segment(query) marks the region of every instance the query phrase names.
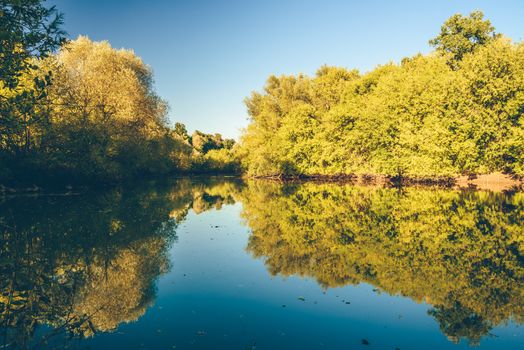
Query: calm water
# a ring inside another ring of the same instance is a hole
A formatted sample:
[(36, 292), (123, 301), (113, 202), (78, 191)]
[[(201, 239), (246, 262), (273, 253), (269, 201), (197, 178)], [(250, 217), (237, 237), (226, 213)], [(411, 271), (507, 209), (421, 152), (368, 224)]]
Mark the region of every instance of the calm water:
[(134, 188), (75, 195), (20, 196), (0, 198), (1, 349), (393, 349), (524, 349), (524, 194), (426, 189), (394, 189), (327, 184), (282, 185), (265, 182), (244, 183), (211, 177), (200, 181), (184, 179), (164, 184), (144, 184)]

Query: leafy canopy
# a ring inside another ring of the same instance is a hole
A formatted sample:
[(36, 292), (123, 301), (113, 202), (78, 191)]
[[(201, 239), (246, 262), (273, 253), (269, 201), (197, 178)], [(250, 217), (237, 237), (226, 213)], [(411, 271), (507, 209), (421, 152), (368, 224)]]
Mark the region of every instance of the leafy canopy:
[(454, 15), (445, 21), (438, 36), (429, 41), (430, 45), (436, 48), (439, 52), (451, 54), (455, 61), (461, 61), (465, 54), (473, 52), (478, 47), (486, 44), (496, 38), (495, 28), (491, 24), (490, 20), (484, 20), (484, 14), (480, 11), (475, 11), (466, 17), (460, 14)]
[(47, 8), (43, 6), (43, 0), (0, 0), (0, 82), (6, 87), (13, 88), (18, 85), (21, 72), (30, 68), (31, 64), (28, 58), (37, 57), (44, 57), (57, 48), (65, 41), (64, 32), (60, 27), (63, 23), (63, 17), (54, 6)]

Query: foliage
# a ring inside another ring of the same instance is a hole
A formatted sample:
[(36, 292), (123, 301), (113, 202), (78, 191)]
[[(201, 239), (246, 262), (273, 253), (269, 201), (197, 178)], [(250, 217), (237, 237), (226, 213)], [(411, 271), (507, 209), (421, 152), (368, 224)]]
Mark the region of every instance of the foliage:
[(0, 0), (0, 88), (14, 89), (18, 86), (21, 73), (30, 70), (32, 66), (29, 59), (33, 57), (44, 57), (62, 44), (64, 40), (64, 33), (60, 28), (62, 21), (62, 15), (57, 12), (54, 6), (49, 8), (44, 7), (41, 0)]
[(24, 1), (8, 0), (1, 0), (0, 5), (0, 168), (0, 177), (10, 175), (6, 165), (7, 158), (27, 156), (30, 145), (30, 127), (39, 120), (34, 107), (45, 97), (44, 89), (50, 82), (50, 74), (28, 79), (28, 75), (37, 68), (31, 58), (36, 57), (42, 58), (48, 55), (65, 41), (64, 33), (60, 28), (62, 21), (62, 15), (58, 13), (54, 7), (46, 8), (41, 0), (28, 0)]
[[(86, 175), (110, 179), (146, 173), (166, 173), (182, 162), (181, 158), (189, 156), (191, 150), (184, 141), (174, 136), (167, 126), (166, 116), (167, 106), (154, 92), (151, 70), (131, 51), (113, 49), (107, 42), (95, 43), (84, 37), (80, 37), (63, 48), (57, 56), (43, 63), (56, 66), (54, 82), (49, 89), (50, 111), (50, 126), (42, 141), (43, 151), (51, 156), (45, 162)], [(64, 149), (68, 153), (60, 153)]]
[(223, 139), (221, 135), (217, 133), (212, 135), (196, 130), (191, 137), (191, 143), (195, 151), (192, 166), (192, 171), (198, 173), (218, 173), (237, 174), (241, 172), (240, 161), (234, 139)]
[(236, 142), (232, 139), (223, 139), (221, 134), (217, 133), (213, 134), (207, 134), (197, 130), (191, 135), (191, 143), (194, 149), (198, 152), (202, 154), (207, 154), (210, 150), (231, 149)]
[[(251, 121), (242, 136), (239, 154), (249, 176), (302, 175), (375, 174), (390, 176), (421, 177), (448, 177), (466, 174), (480, 174), (500, 171), (522, 176), (524, 172), (523, 118), (524, 104), (524, 45), (494, 34), (491, 24), (483, 20), (481, 12), (474, 12), (469, 17), (453, 16), (444, 25), (441, 34), (431, 42), (437, 47), (437, 53), (406, 58), (399, 64), (389, 63), (364, 74), (336, 67), (321, 67), (315, 77), (293, 76), (269, 77), (263, 93), (255, 92), (245, 101)], [(449, 64), (450, 55), (454, 55), (454, 65)]]
[(197, 173), (213, 173), (236, 174), (241, 173), (240, 162), (235, 149), (220, 148), (222, 149), (213, 149), (202, 155), (198, 155), (193, 159), (192, 170)]
[(491, 24), (489, 20), (483, 20), (484, 14), (480, 11), (474, 11), (467, 17), (457, 14), (449, 18), (441, 27), (441, 31), (437, 37), (429, 41), (430, 45), (434, 46), (438, 51), (445, 54), (448, 53), (452, 55), (452, 60), (456, 62), (462, 60), (465, 54), (473, 52), (478, 47), (486, 44), (498, 36), (494, 33), (495, 29)]
[[(177, 123), (172, 129), (166, 120), (167, 104), (154, 92), (152, 72), (132, 51), (112, 48), (108, 42), (94, 42), (85, 37), (80, 37), (62, 47), (57, 54), (35, 62), (39, 69), (23, 78), (29, 81), (47, 78), (43, 98), (38, 101), (32, 100), (30, 106), (34, 112), (34, 119), (27, 127), (5, 142), (13, 150), (22, 147), (28, 151), (27, 157), (21, 157), (15, 152), (9, 163), (11, 169), (16, 173), (18, 178), (30, 177), (35, 171), (42, 173), (44, 178), (63, 178), (69, 181), (115, 181), (147, 175), (158, 175), (176, 172), (203, 171), (201, 164), (213, 163), (213, 171), (237, 171), (237, 161), (233, 160), (230, 150), (235, 141), (225, 140), (218, 134), (211, 136), (197, 131), (190, 139), (183, 124)], [(208, 150), (228, 150), (205, 157)], [(47, 71), (52, 73), (52, 81), (46, 77)]]

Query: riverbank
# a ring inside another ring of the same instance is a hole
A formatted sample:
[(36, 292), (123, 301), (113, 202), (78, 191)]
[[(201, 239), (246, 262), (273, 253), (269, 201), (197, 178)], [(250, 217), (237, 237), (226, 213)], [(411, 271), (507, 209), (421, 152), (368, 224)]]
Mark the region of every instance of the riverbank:
[[(391, 187), (431, 187), (485, 190), (495, 192), (499, 192), (515, 190), (524, 190), (524, 178), (514, 177), (510, 175), (501, 173), (491, 173), (487, 174), (453, 177), (418, 178), (414, 177), (391, 177), (383, 175), (354, 175), (349, 174), (327, 175), (287, 175), (257, 176), (243, 179), (267, 180), (290, 183), (295, 182), (299, 183), (305, 182), (350, 184)], [(48, 193), (77, 193), (87, 191), (94, 188), (103, 188), (121, 185), (127, 186), (146, 181), (161, 181), (167, 179), (185, 178), (196, 179), (211, 177), (243, 178), (240, 174), (219, 174), (213, 173), (205, 174), (179, 174), (160, 177), (147, 177), (115, 182), (92, 182), (81, 183), (55, 182), (32, 184), (24, 184), (10, 185), (0, 184), (0, 195), (34, 195)]]
[(496, 192), (524, 189), (524, 178), (496, 172), (496, 173), (451, 177), (397, 177), (367, 174), (363, 175), (349, 174), (325, 175), (286, 175), (256, 176), (252, 178), (256, 179), (260, 179), (285, 182), (305, 182), (348, 183), (360, 185), (366, 185), (389, 186), (395, 187), (404, 186), (421, 186), (451, 188), (466, 188), (491, 191)]

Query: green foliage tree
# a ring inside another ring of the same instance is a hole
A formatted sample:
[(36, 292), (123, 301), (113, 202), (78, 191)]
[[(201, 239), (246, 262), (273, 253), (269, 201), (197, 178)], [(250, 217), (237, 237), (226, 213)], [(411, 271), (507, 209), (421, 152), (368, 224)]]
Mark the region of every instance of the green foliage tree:
[(57, 48), (64, 42), (64, 33), (60, 28), (63, 23), (62, 14), (58, 13), (54, 6), (47, 8), (43, 6), (43, 0), (0, 0), (0, 77), (1, 87), (13, 89), (18, 86), (21, 73), (33, 68), (30, 58), (37, 57), (44, 57)]
[(491, 24), (489, 20), (484, 20), (484, 14), (480, 11), (474, 11), (467, 17), (458, 14), (454, 15), (445, 21), (438, 36), (429, 41), (430, 45), (436, 48), (438, 52), (451, 54), (454, 61), (461, 61), (465, 54), (473, 52), (478, 47), (486, 44), (496, 38), (495, 28)]
[(64, 33), (61, 29), (62, 21), (62, 16), (54, 7), (46, 8), (41, 0), (1, 0), (0, 5), (0, 177), (9, 176), (9, 163), (14, 158), (28, 155), (31, 144), (31, 126), (38, 122), (43, 116), (38, 116), (35, 110), (36, 105), (45, 97), (45, 87), (50, 84), (50, 73), (40, 77), (27, 79), (27, 75), (36, 68), (33, 58), (42, 58), (48, 55), (65, 41)]
[(223, 143), (224, 141), (221, 135), (217, 133), (218, 134), (207, 134), (200, 131), (196, 130), (191, 137), (192, 144), (195, 150), (200, 153), (205, 154), (209, 151), (212, 150), (220, 149), (224, 147)]
[(174, 129), (174, 133), (180, 137), (185, 140), (190, 140), (186, 127), (183, 123), (177, 122), (176, 121)]
[(200, 173), (218, 173), (237, 174), (241, 172), (240, 161), (237, 147), (234, 139), (223, 139), (221, 134), (207, 134), (197, 130), (191, 135), (191, 141), (195, 152), (192, 167), (192, 171)]
[[(357, 72), (335, 67), (321, 67), (315, 77), (293, 76), (269, 77), (263, 93), (255, 92), (246, 101), (250, 122), (241, 138), (239, 153), (248, 176), (300, 176), (352, 174), (418, 178), (447, 178), (463, 175), (503, 172), (519, 176), (524, 175), (523, 151), (524, 69), (524, 45), (495, 34), (491, 24), (483, 20), (482, 13), (474, 12), (468, 17), (454, 16), (443, 25), (442, 33), (432, 41), (440, 54), (419, 55), (403, 59), (400, 64), (389, 63), (362, 75)], [(455, 64), (449, 65), (450, 54)]]

